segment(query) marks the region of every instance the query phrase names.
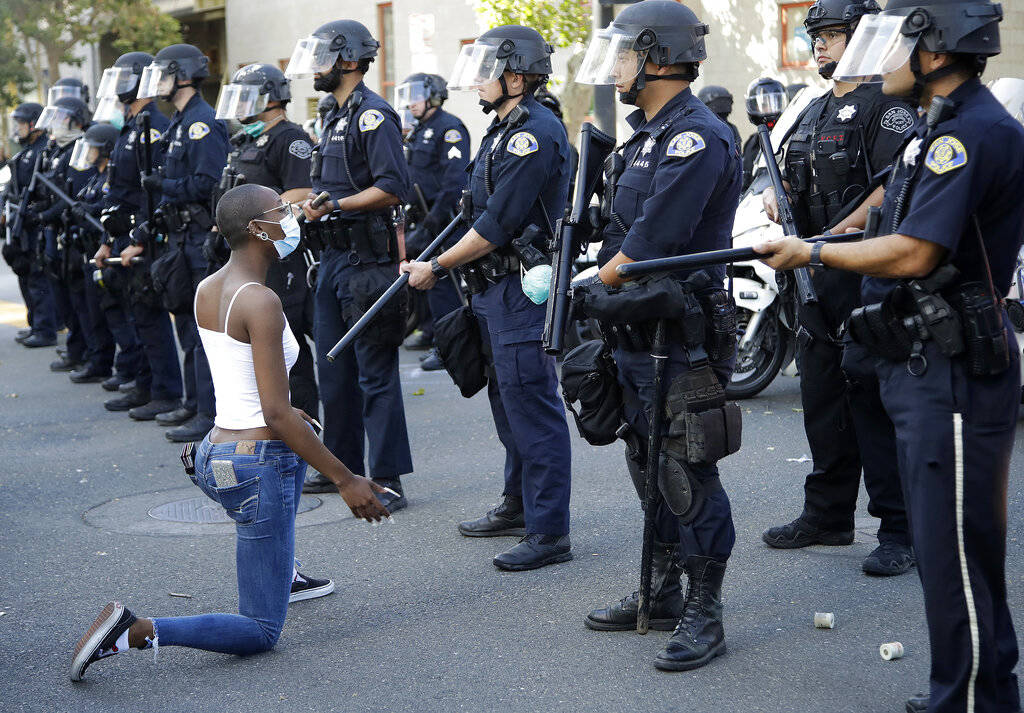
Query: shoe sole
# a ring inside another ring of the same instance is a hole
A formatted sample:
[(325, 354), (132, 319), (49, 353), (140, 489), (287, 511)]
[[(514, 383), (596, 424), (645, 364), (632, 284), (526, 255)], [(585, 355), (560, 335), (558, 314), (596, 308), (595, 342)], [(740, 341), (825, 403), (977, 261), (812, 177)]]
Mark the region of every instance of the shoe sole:
[(111, 412), (118, 413), (122, 413), (127, 412), (136, 407), (137, 406), (117, 407), (112, 407), (106, 404), (103, 405), (105, 409)]
[(71, 681), (81, 681), (89, 658), (119, 620), (124, 610), (123, 604), (116, 602), (109, 602), (104, 608), (87, 631), (77, 643), (74, 649), (70, 672)]
[[(130, 418), (136, 421), (142, 422), (155, 421), (155, 414), (151, 416), (147, 415), (146, 417), (139, 417), (136, 415), (129, 413)], [(130, 408), (136, 408), (135, 406)], [(132, 409), (126, 409), (130, 411)]]
[(96, 376), (98, 377), (90, 377), (83, 379), (77, 379), (71, 378), (70, 381), (76, 384), (85, 384), (100, 383), (108, 377)]
[(506, 536), (519, 537), (525, 537), (527, 533), (525, 527), (518, 528), (518, 527), (500, 529), (498, 530), (476, 531), (465, 529), (459, 524), (458, 530), (461, 535), (468, 537), (484, 538), (489, 537), (502, 537)]
[(102, 387), (105, 391), (109, 392), (114, 393), (118, 392), (120, 383), (109, 385), (105, 382), (103, 382)]
[[(586, 627), (594, 631), (611, 632), (619, 632), (636, 631), (636, 621), (630, 625), (616, 624), (598, 621), (587, 616), (584, 622)], [(651, 619), (649, 623), (649, 629), (657, 631), (673, 631), (678, 623), (678, 618), (671, 619)]]
[(657, 669), (665, 671), (684, 671), (691, 670), (702, 667), (710, 663), (713, 659), (726, 653), (726, 645), (724, 640), (720, 645), (711, 650), (704, 656), (697, 660), (682, 662), (675, 662), (658, 658), (655, 659), (654, 664)]
[(762, 540), (771, 547), (777, 549), (799, 549), (811, 546), (819, 545), (830, 546), (847, 546), (853, 544), (854, 538), (854, 532), (848, 533), (840, 533), (828, 534), (809, 541), (774, 540), (765, 534), (762, 534)]
[(866, 562), (862, 564), (862, 569), (864, 573), (872, 576), (883, 577), (887, 577), (898, 576), (906, 573), (914, 567), (915, 563), (908, 564), (905, 568), (893, 569), (878, 567), (873, 567)]
[(506, 571), (524, 571), (536, 569), (552, 564), (565, 562), (573, 559), (573, 552), (567, 552), (549, 557), (540, 562), (523, 565), (515, 564), (513, 565), (501, 563), (497, 561), (493, 561), (494, 565), (499, 569)]
[(330, 580), (327, 584), (319, 587), (311, 588), (290, 595), (289, 600), (289, 604), (301, 601), (327, 596), (335, 591), (335, 583)]

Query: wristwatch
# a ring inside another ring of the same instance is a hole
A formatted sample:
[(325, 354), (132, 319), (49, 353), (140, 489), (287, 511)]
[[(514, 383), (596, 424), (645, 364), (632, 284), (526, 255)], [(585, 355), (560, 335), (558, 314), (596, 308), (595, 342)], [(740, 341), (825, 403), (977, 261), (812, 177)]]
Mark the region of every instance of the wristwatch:
[(827, 266), (821, 261), (821, 251), (825, 243), (821, 242), (815, 242), (812, 247), (809, 262), (809, 266), (816, 269), (826, 269)]
[(432, 274), (438, 279), (442, 278), (448, 274), (448, 269), (440, 265), (436, 256), (430, 260), (430, 265)]

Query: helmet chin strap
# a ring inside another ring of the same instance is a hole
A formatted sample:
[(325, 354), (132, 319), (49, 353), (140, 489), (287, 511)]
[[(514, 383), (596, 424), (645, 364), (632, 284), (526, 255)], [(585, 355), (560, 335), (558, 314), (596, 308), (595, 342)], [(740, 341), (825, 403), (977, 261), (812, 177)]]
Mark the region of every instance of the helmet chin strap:
[(916, 47), (911, 55), (910, 62), (910, 67), (915, 78), (915, 82), (910, 94), (919, 105), (920, 101), (928, 84), (955, 73), (961, 69), (956, 62), (924, 74), (922, 70), (918, 49)]
[(505, 80), (504, 73), (498, 79), (503, 94), (496, 100), (492, 102), (483, 99), (479, 99), (479, 103), (483, 108), (484, 113), (487, 114), (496, 111), (510, 99), (524, 96), (525, 91), (514, 95), (509, 94), (507, 84)]
[(636, 103), (639, 91), (643, 89), (648, 82), (663, 80), (675, 80), (686, 81), (690, 79), (688, 75), (677, 73), (664, 75), (660, 75), (645, 73), (641, 73), (634, 81), (629, 90), (624, 93), (619, 93), (619, 101), (628, 105), (635, 105)]
[(164, 98), (165, 101), (173, 103), (174, 98), (181, 89), (188, 87), (194, 87), (194, 84), (190, 83), (178, 85), (176, 77), (173, 88), (170, 94)]

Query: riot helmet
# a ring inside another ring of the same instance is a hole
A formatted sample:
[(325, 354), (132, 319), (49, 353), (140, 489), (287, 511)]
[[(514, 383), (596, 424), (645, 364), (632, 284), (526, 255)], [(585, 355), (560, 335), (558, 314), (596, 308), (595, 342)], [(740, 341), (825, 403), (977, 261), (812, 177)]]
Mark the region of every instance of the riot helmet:
[(714, 113), (724, 120), (728, 118), (731, 113), (733, 105), (733, 97), (729, 91), (724, 87), (716, 85), (707, 85), (698, 92), (698, 98)]
[(563, 120), (563, 114), (560, 101), (557, 96), (552, 93), (547, 87), (542, 87), (535, 92), (535, 97), (538, 102), (552, 111), (559, 120)]
[(395, 106), (396, 110), (410, 109), (415, 104), (423, 103), (424, 108), (418, 117), (415, 112), (411, 112), (415, 119), (420, 120), (430, 108), (442, 106), (443, 102), (448, 99), (448, 91), (447, 82), (439, 75), (423, 73), (417, 73), (409, 76), (401, 84), (396, 87), (395, 100)]
[(216, 118), (228, 120), (237, 119), (244, 124), (254, 122), (257, 116), (266, 110), (269, 102), (277, 102), (282, 109), (291, 99), (289, 81), (281, 70), (271, 64), (249, 64), (236, 71), (230, 82), (221, 88), (216, 107)]
[(774, 127), (789, 101), (786, 88), (780, 81), (769, 78), (759, 78), (749, 85), (746, 94), (745, 104), (748, 117), (752, 124), (756, 126), (764, 124), (770, 129)]
[(175, 44), (160, 50), (149, 65), (143, 69), (139, 85), (137, 98), (159, 98), (172, 101), (179, 88), (186, 86), (198, 88), (202, 80), (209, 77), (209, 60), (197, 47), (187, 44)]
[[(700, 21), (691, 9), (673, 0), (643, 0), (624, 9), (606, 29), (594, 34), (575, 80), (580, 83), (599, 85), (616, 85), (619, 89), (619, 100), (627, 104), (635, 104), (638, 93), (645, 87), (647, 82), (668, 79), (690, 81), (697, 79), (699, 63), (707, 58), (705, 36), (709, 34), (709, 27)], [(648, 60), (658, 66), (689, 65), (685, 72), (666, 75), (648, 74), (643, 70)]]
[(54, 104), (45, 106), (37, 122), (36, 127), (47, 130), (52, 134), (57, 134), (63, 129), (77, 128), (84, 129), (89, 122), (90, 116), (87, 106), (82, 100), (74, 97), (66, 96), (56, 100)]
[[(863, 16), (877, 14), (880, 10), (877, 0), (817, 0), (808, 10), (804, 23), (813, 49), (820, 39), (829, 47), (828, 33), (841, 33), (845, 38), (845, 43), (848, 45), (855, 29)], [(838, 62), (834, 60), (821, 65), (818, 70), (820, 75), (826, 79), (832, 79)]]
[(37, 129), (36, 125), (43, 110), (43, 108), (40, 104), (32, 102), (28, 102), (18, 105), (10, 115), (13, 124), (12, 131), (12, 139), (21, 145), (27, 145), (32, 132)]
[[(358, 71), (365, 72), (377, 54), (380, 44), (364, 25), (354, 20), (337, 20), (320, 26), (308, 37), (298, 40), (284, 75), (290, 79), (314, 77), (314, 90), (332, 93), (340, 84), (342, 75)], [(339, 62), (359, 62), (358, 68), (344, 70), (340, 68)]]
[(47, 105), (55, 105), (58, 99), (66, 97), (72, 97), (82, 100), (87, 106), (90, 98), (88, 86), (83, 83), (81, 79), (68, 77), (59, 79), (48, 89)]
[(94, 165), (100, 160), (109, 157), (120, 134), (117, 128), (108, 124), (94, 124), (76, 141), (70, 161), (71, 167), (81, 171), (85, 170)]
[(113, 66), (104, 70), (97, 93), (100, 100), (114, 98), (125, 104), (129, 104), (137, 99), (142, 74), (144, 70), (153, 60), (153, 56), (144, 52), (131, 52), (122, 55), (114, 62)]
[[(497, 81), (501, 87), (502, 95), (494, 101), (480, 100), (486, 114), (496, 110), (510, 99), (534, 92), (545, 83), (552, 71), (551, 56), (554, 50), (535, 29), (519, 25), (504, 25), (487, 30), (471, 44), (464, 45), (456, 61), (448, 86), (454, 90), (476, 90)], [(505, 71), (520, 75), (536, 75), (539, 79), (519, 94), (510, 95), (504, 75)]]
[(890, 0), (885, 10), (877, 15), (863, 19), (836, 71), (836, 77), (851, 82), (881, 82), (885, 74), (891, 74), (909, 62), (915, 79), (912, 95), (919, 100), (927, 84), (965, 68), (963, 61), (955, 62), (927, 74), (922, 71), (918, 49), (936, 53), (957, 55), (971, 63), (969, 68), (977, 74), (982, 74), (988, 57), (999, 54), (1001, 50), (998, 23), (1004, 18), (1001, 4), (975, 0)]

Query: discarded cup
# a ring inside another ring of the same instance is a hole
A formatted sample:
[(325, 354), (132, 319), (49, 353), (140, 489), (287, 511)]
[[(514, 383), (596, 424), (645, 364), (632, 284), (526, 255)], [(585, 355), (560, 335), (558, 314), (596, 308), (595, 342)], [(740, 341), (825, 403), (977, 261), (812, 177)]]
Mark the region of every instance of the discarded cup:
[(904, 654), (904, 648), (901, 642), (890, 642), (882, 644), (879, 648), (879, 651), (882, 659), (887, 661), (902, 658)]
[(835, 618), (833, 613), (826, 613), (816, 612), (814, 615), (814, 627), (821, 629), (833, 629), (835, 625)]

